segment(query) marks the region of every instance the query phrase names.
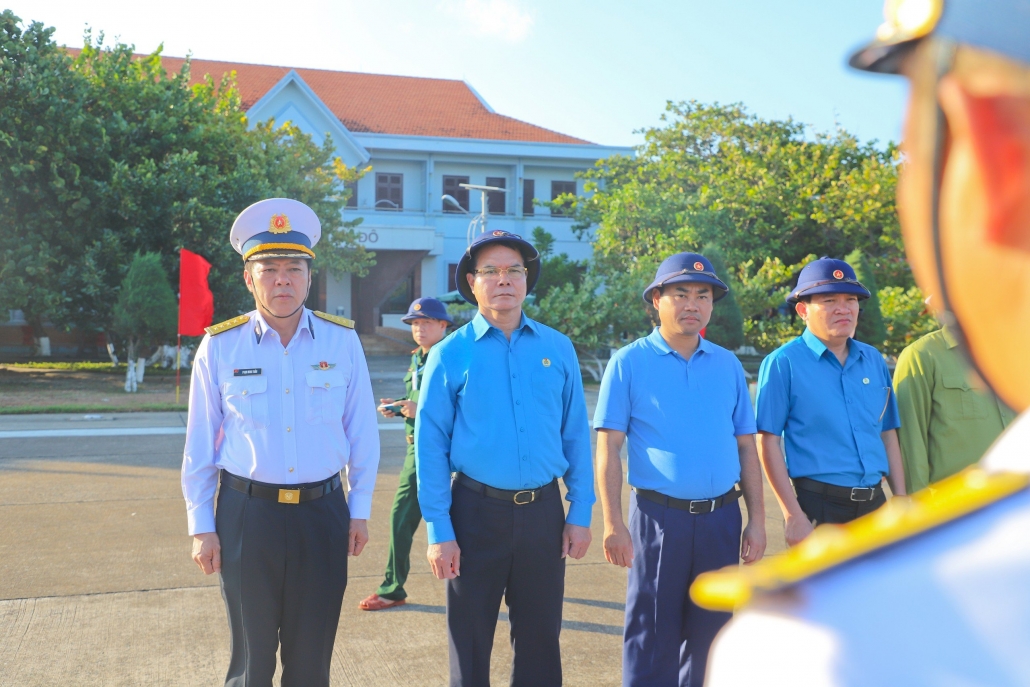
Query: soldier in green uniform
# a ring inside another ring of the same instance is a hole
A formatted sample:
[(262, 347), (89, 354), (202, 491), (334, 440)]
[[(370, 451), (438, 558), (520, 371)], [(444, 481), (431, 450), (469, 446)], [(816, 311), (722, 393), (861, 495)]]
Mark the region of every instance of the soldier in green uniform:
[(381, 399), (380, 412), (386, 417), (404, 416), (407, 447), (406, 457), (399, 477), (399, 483), (391, 512), (391, 534), (389, 555), (383, 582), (375, 592), (359, 603), (359, 608), (370, 612), (403, 605), (407, 596), (403, 586), (410, 569), (410, 551), (414, 534), (421, 521), (421, 512), (417, 497), (414, 438), (416, 413), (423, 371), (430, 349), (444, 338), (448, 325), (453, 324), (453, 319), (442, 302), (428, 297), (414, 300), (402, 321), (411, 325), (413, 337), (419, 347), (412, 352), (411, 365), (404, 379), (407, 393), (405, 399)]

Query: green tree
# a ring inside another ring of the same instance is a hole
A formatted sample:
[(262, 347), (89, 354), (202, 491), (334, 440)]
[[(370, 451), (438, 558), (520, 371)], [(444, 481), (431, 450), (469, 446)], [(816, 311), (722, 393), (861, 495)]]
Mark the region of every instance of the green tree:
[(706, 329), (705, 337), (712, 342), (731, 350), (735, 350), (744, 344), (743, 315), (736, 297), (737, 286), (726, 266), (726, 262), (721, 249), (713, 244), (705, 248), (703, 254), (712, 264), (718, 277), (730, 287), (729, 293), (714, 305), (711, 319)]
[(0, 16), (0, 214), (4, 218), (0, 250), (3, 308), (22, 309), (36, 336), (42, 336), (44, 319), (59, 313), (68, 313), (77, 290), (105, 292), (91, 253), (88, 248), (93, 205), (88, 180), (103, 173), (107, 159), (102, 149), (104, 133), (98, 119), (86, 109), (90, 89), (85, 79), (71, 68), (71, 59), (52, 39), (53, 30), (35, 21), (22, 29), (20, 19), (7, 9)]
[(526, 305), (527, 315), (562, 332), (570, 338), (578, 353), (581, 365), (595, 381), (599, 382), (613, 350), (651, 331), (652, 323), (641, 296), (644, 288), (649, 282), (648, 276), (639, 270), (631, 273), (604, 276), (589, 270), (579, 284), (569, 282), (555, 287), (543, 298), (537, 299), (535, 305)]
[(131, 362), (138, 358), (144, 347), (170, 341), (175, 337), (177, 328), (177, 306), (176, 299), (162, 265), (161, 256), (156, 253), (146, 253), (134, 255), (127, 273), (121, 283), (118, 298), (113, 307), (112, 331), (126, 344), (127, 358)]
[(887, 330), (881, 312), (875, 275), (867, 258), (860, 250), (856, 249), (849, 254), (845, 259), (855, 270), (857, 279), (871, 292), (871, 297), (863, 302), (855, 334), (855, 339), (882, 349), (888, 337)]
[(878, 296), (887, 333), (883, 351), (885, 355), (896, 357), (906, 347), (922, 336), (940, 328), (939, 322), (928, 312), (924, 302), (924, 296), (920, 289), (914, 286), (907, 289), (895, 286), (888, 286), (880, 289)]
[(231, 77), (216, 83), (209, 79), (191, 86), (189, 60), (175, 74), (164, 71), (159, 51), (140, 59), (127, 44), (104, 47), (102, 35), (96, 42), (87, 32), (84, 47), (74, 59), (52, 41), (52, 31), (35, 22), (23, 29), (17, 17), (7, 10), (0, 17), (0, 207), (8, 229), (0, 243), (0, 271), (6, 308), (22, 309), (39, 335), (44, 320), (85, 331), (112, 330), (113, 299), (135, 253), (160, 253), (166, 273), (175, 275), (177, 248), (185, 247), (202, 254), (212, 263), (210, 278), (218, 317), (229, 317), (251, 307), (241, 276), (241, 260), (225, 240), (234, 216), (261, 198), (287, 196), (311, 205), (323, 225), (315, 270), (363, 274), (375, 258), (358, 244), (355, 221), (345, 222), (341, 214), (348, 195), (343, 183), (363, 174), (335, 158), (331, 139), (318, 145), (293, 126), (264, 122), (251, 127), (241, 109), (239, 94)]
[(533, 243), (541, 255), (541, 273), (534, 290), (535, 298), (540, 299), (545, 298), (554, 288), (568, 284), (578, 287), (582, 282), (587, 269), (588, 261), (571, 260), (567, 253), (553, 254), (555, 240), (554, 236), (538, 225), (532, 232)]

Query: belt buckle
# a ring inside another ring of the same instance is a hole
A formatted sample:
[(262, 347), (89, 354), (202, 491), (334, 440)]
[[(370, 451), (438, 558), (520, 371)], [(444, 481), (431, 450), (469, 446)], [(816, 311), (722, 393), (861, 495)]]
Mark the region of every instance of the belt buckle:
[[(714, 511), (715, 507), (715, 502), (714, 498), (709, 500), (693, 500), (689, 502), (688, 512), (691, 514), (706, 514)], [(709, 510), (695, 510), (695, 504), (709, 504)]]
[[(516, 505), (526, 505), (535, 501), (536, 494), (536, 490), (523, 490), (519, 491), (514, 495), (513, 500)], [(529, 499), (525, 501), (520, 501), (519, 497), (524, 494), (529, 494)]]
[[(851, 489), (850, 500), (854, 502), (862, 502), (871, 501), (873, 497), (874, 491), (874, 487), (854, 487)], [(864, 498), (856, 498), (856, 491), (864, 491), (868, 489), (868, 497), (863, 499)]]
[(279, 489), (278, 503), (297, 504), (300, 502), (300, 489)]

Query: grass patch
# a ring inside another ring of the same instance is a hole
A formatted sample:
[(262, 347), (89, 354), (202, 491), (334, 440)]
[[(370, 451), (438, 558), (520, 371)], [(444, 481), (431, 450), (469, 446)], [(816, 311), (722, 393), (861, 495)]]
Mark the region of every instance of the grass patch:
[[(127, 363), (120, 363), (116, 366), (112, 366), (110, 362), (78, 361), (32, 361), (30, 362), (6, 363), (0, 364), (0, 368), (72, 371), (84, 371), (120, 374), (124, 376), (127, 370)], [(144, 375), (151, 375), (166, 376), (175, 374), (176, 369), (146, 366)], [(189, 376), (191, 370), (183, 369), (183, 376)]]
[(187, 412), (187, 404), (163, 403), (122, 407), (108, 405), (74, 404), (64, 405), (0, 407), (0, 415), (38, 414), (79, 413), (106, 413), (137, 412)]

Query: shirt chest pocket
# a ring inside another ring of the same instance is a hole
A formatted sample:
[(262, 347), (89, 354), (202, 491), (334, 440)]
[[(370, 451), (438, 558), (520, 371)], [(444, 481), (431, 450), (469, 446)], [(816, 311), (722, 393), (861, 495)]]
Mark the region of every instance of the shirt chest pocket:
[(534, 371), (532, 376), (533, 396), (539, 407), (540, 411), (546, 414), (555, 414), (560, 416), (563, 408), (562, 399), (562, 393), (565, 381), (564, 376), (560, 368), (548, 367)]
[(230, 414), (243, 422), (245, 426), (256, 429), (262, 429), (267, 426), (268, 418), (267, 378), (257, 376), (255, 377), (234, 378), (224, 384), (223, 401)]
[(307, 389), (306, 419), (309, 424), (324, 424), (340, 423), (342, 419), (348, 384), (349, 380), (343, 371), (337, 370), (324, 371), (320, 370), (314, 370), (306, 373), (305, 378)]
[(963, 419), (981, 419), (987, 416), (986, 399), (975, 391), (964, 374), (945, 374), (942, 379), (943, 392), (942, 396), (946, 411), (958, 412)]

